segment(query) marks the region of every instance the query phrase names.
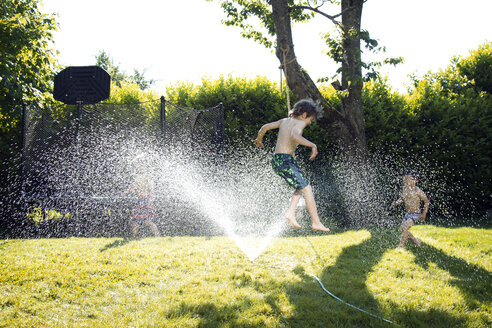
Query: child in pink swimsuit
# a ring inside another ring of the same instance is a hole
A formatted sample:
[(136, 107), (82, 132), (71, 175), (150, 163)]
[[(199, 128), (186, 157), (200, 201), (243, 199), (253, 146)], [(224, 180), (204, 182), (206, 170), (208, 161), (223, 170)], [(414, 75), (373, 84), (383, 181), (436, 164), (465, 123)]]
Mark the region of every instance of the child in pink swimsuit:
[(124, 192), (122, 193), (121, 197), (125, 198), (128, 193), (133, 192), (137, 194), (137, 200), (131, 212), (131, 218), (130, 222), (132, 227), (132, 233), (134, 238), (138, 237), (139, 227), (143, 224), (147, 225), (152, 231), (155, 236), (159, 236), (159, 231), (155, 223), (153, 222), (154, 218), (153, 191), (153, 183), (148, 176), (144, 164), (137, 158), (138, 161), (136, 166), (137, 172), (134, 183)]

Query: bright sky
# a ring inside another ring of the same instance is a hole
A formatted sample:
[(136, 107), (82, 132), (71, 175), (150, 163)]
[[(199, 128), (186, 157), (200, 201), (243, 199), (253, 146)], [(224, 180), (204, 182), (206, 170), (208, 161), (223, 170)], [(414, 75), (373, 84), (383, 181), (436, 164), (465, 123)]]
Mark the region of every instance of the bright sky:
[[(211, 3), (204, 0), (173, 1), (143, 0), (134, 1), (118, 0), (42, 0), (44, 13), (58, 13), (59, 30), (55, 35), (55, 48), (60, 52), (59, 61), (64, 66), (95, 65), (95, 55), (104, 49), (122, 69), (133, 74), (133, 69), (146, 70), (145, 77), (157, 80), (154, 89), (164, 94), (166, 85), (182, 81), (197, 83), (205, 76), (215, 78), (222, 74), (226, 75), (254, 77), (258, 75), (265, 76), (274, 82), (279, 80), (279, 61), (271, 51), (253, 41), (240, 38), (239, 30), (221, 24), (224, 14), (216, 1)], [(387, 48), (386, 56), (404, 57), (405, 63), (396, 67), (384, 68), (382, 74), (388, 76), (391, 85), (403, 91), (410, 81), (407, 75), (413, 73), (420, 76), (430, 70), (435, 71), (446, 67), (453, 55), (467, 56), (468, 52), (486, 41), (492, 41), (492, 0), (369, 0), (364, 4), (362, 27)], [(298, 61), (310, 74), (313, 79), (334, 74), (336, 67), (327, 56), (322, 54), (324, 46), (318, 33), (332, 31), (333, 25), (329, 20), (320, 17), (309, 23), (293, 26), (294, 42)], [(329, 14), (335, 14), (336, 10), (324, 10)]]

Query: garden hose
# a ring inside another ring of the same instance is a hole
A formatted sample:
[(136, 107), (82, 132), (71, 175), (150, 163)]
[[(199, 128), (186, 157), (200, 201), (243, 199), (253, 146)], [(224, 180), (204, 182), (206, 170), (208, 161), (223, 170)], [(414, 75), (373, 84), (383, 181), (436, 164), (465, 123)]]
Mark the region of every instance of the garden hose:
[(310, 273), (305, 273), (305, 274), (314, 278), (319, 284), (323, 290), (324, 291), (333, 298), (338, 301), (361, 312), (371, 316), (378, 319), (382, 320), (388, 323), (392, 323), (392, 322), (384, 318), (370, 313), (351, 304), (346, 302), (335, 295), (325, 288), (325, 287), (318, 277)]
[[(309, 273), (303, 273), (315, 279), (319, 284), (324, 292), (325, 292), (330, 296), (336, 300), (350, 307), (370, 316), (381, 320), (388, 323), (392, 324), (393, 322), (382, 317), (375, 315), (355, 306), (351, 304), (346, 302), (332, 293), (328, 290), (325, 287), (319, 278), (313, 274)], [(285, 268), (278, 266), (268, 265), (262, 264), (252, 261), (250, 262), (254, 264), (277, 269), (285, 269)]]

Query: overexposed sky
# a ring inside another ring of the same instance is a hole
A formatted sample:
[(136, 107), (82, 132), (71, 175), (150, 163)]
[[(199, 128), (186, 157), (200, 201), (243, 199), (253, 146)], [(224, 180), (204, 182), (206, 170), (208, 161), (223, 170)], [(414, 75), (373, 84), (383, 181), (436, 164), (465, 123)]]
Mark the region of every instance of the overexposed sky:
[[(221, 20), (225, 17), (218, 3), (201, 0), (176, 1), (172, 0), (140, 0), (136, 1), (118, 0), (43, 0), (41, 10), (46, 13), (57, 13), (60, 27), (55, 34), (55, 47), (59, 52), (60, 65), (69, 66), (95, 65), (95, 54), (104, 49), (121, 68), (129, 73), (133, 73), (133, 69), (146, 70), (145, 76), (156, 80), (155, 90), (164, 94), (166, 85), (182, 81), (197, 83), (206, 75), (216, 79), (220, 74), (252, 77), (260, 75), (275, 81), (279, 80), (279, 61), (271, 51), (252, 41), (241, 38), (238, 29), (221, 25)], [(467, 56), (468, 52), (486, 41), (492, 41), (492, 24), (489, 16), (492, 11), (492, 0), (369, 0), (364, 4), (362, 26), (387, 49), (386, 56), (404, 56), (405, 63), (396, 67), (386, 67), (381, 73), (388, 76), (391, 85), (403, 91), (409, 80), (407, 75), (413, 73), (421, 75), (430, 70), (436, 71), (447, 66), (453, 55)], [(314, 80), (323, 76), (333, 76), (337, 66), (322, 52), (325, 47), (319, 33), (333, 31), (333, 24), (325, 18), (320, 17), (308, 23), (294, 25), (293, 29), (296, 54), (299, 62), (310, 74)], [(335, 14), (338, 7), (331, 7), (327, 14)]]

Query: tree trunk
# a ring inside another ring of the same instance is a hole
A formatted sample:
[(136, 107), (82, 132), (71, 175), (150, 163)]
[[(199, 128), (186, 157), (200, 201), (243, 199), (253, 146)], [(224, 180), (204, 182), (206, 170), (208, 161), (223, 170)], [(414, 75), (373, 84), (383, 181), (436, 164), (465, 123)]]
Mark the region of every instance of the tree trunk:
[[(292, 37), (290, 14), (288, 3), (284, 0), (272, 0), (271, 4), (277, 40), (276, 54), (280, 61), (284, 70), (288, 86), (297, 99), (309, 98), (320, 102), (325, 111), (325, 116), (317, 122), (329, 132), (337, 142), (343, 154), (352, 159), (367, 159), (367, 151), (361, 103), (362, 80), (361, 74), (360, 42), (357, 35), (353, 38), (344, 43), (344, 58), (342, 78), (342, 85), (348, 92), (348, 96), (342, 99), (342, 108), (340, 112), (329, 104), (319, 91), (316, 85), (310, 77), (297, 62)], [(352, 28), (359, 32), (363, 0), (342, 0), (342, 9), (352, 7), (342, 15), (342, 21), (348, 29)]]
[(362, 63), (361, 60), (360, 39), (359, 37), (363, 0), (341, 0), (343, 35), (343, 47), (344, 53), (342, 65), (342, 90), (348, 90), (348, 96), (342, 99), (342, 113), (346, 121), (346, 125), (349, 130), (352, 137), (353, 145), (346, 145), (355, 147), (354, 150), (358, 150), (363, 158), (367, 158), (367, 150), (362, 107), (362, 90), (363, 84), (361, 67)]
[(341, 0), (343, 53), (341, 89), (348, 91), (346, 96), (342, 98), (340, 112), (331, 106), (321, 94), (309, 75), (303, 70), (296, 59), (292, 37), (289, 7), (286, 0), (271, 0), (272, 10), (277, 40), (276, 54), (280, 61), (284, 70), (288, 86), (298, 99), (309, 98), (320, 102), (325, 110), (325, 116), (317, 122), (332, 135), (336, 141), (341, 152), (342, 158), (341, 165), (343, 169), (338, 178), (340, 186), (344, 191), (344, 214), (341, 222), (341, 226), (355, 226), (363, 224), (367, 218), (372, 218), (377, 215), (371, 211), (374, 194), (368, 194), (365, 190), (358, 190), (357, 187), (371, 185), (370, 180), (364, 167), (368, 162), (368, 155), (364, 127), (364, 122), (362, 108), (362, 89), (361, 56), (359, 35), (362, 9), (364, 0)]

